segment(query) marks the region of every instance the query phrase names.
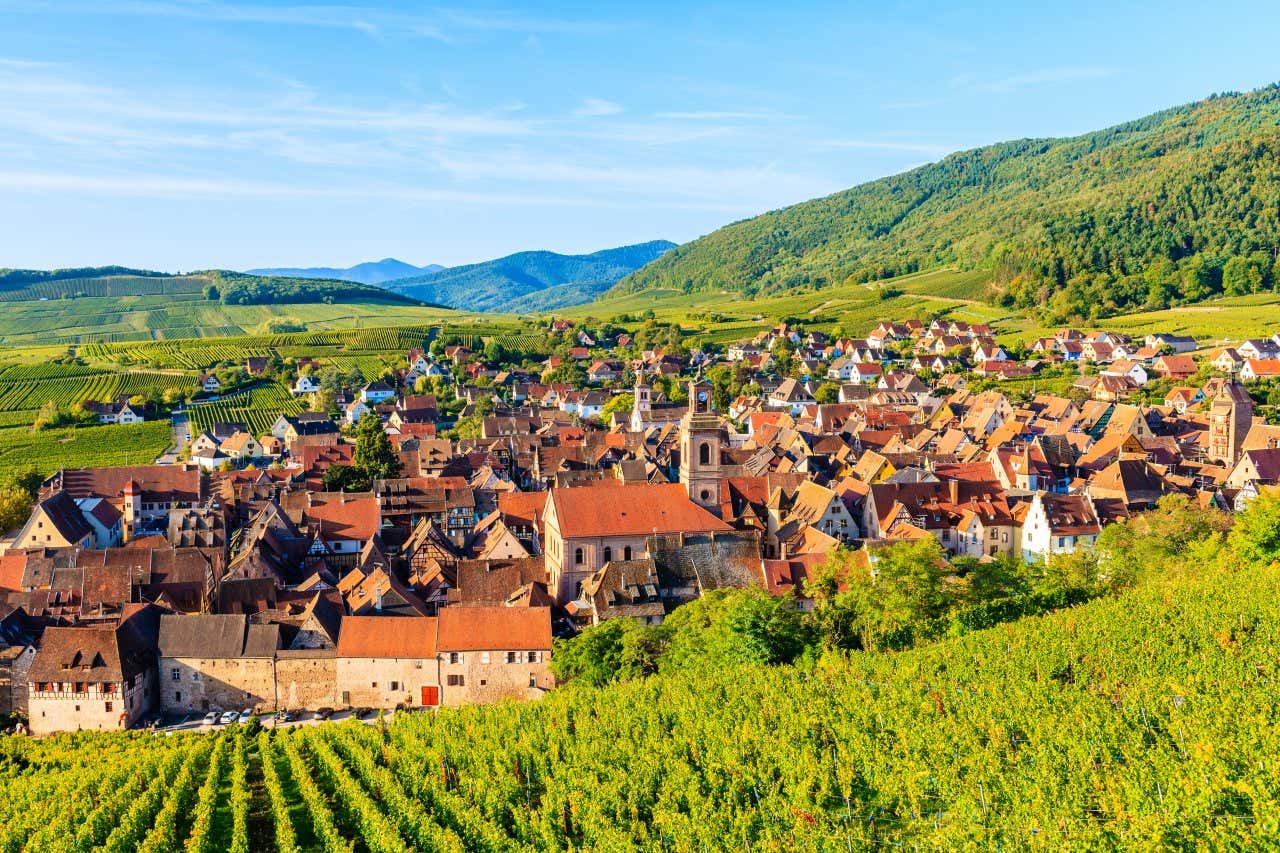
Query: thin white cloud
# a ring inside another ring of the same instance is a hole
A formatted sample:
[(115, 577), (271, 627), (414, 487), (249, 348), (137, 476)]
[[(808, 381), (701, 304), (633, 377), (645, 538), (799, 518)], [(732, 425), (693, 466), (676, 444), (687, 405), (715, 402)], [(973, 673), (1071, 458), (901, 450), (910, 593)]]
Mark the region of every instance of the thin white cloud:
[(782, 121), (796, 119), (796, 116), (789, 115), (766, 110), (734, 110), (719, 111), (710, 110), (706, 111), (679, 111), (654, 113), (655, 118), (682, 121), (716, 121), (739, 120)]
[(576, 159), (531, 157), (518, 152), (505, 152), (479, 157), (456, 153), (436, 155), (435, 161), (444, 172), (459, 182), (491, 181), (501, 183), (547, 184), (578, 187), (585, 191), (625, 192), (634, 196), (717, 200), (739, 206), (766, 206), (782, 199), (798, 199), (824, 194), (840, 188), (828, 180), (804, 174), (780, 170), (773, 165), (711, 168), (692, 165), (591, 163)]
[(1110, 75), (1110, 70), (1099, 66), (1065, 66), (1039, 69), (1000, 76), (973, 74), (958, 75), (949, 82), (952, 87), (990, 93), (1003, 93), (1023, 88), (1102, 79)]
[(457, 9), (439, 9), (439, 13), (445, 21), (468, 29), (504, 31), (534, 34), (539, 33), (553, 33), (588, 36), (605, 35), (632, 28), (633, 24), (621, 21), (604, 21), (576, 20), (523, 15), (514, 11), (494, 10), (484, 11)]
[(835, 138), (814, 141), (813, 146), (818, 148), (879, 150), (917, 154), (940, 155), (958, 150), (958, 146), (906, 141), (866, 139), (847, 139)]
[[(125, 198), (237, 200), (268, 202), (295, 199), (336, 199), (370, 202), (390, 200), (430, 204), (458, 204), (625, 209), (631, 206), (631, 201), (613, 196), (591, 196), (586, 194), (489, 192), (465, 191), (431, 187), (379, 184), (363, 186), (315, 186), (216, 178), (195, 178), (151, 175), (93, 175), (10, 170), (0, 172), (0, 189), (17, 193), (64, 193), (71, 196), (102, 195)], [(699, 210), (738, 215), (761, 211), (766, 207), (746, 200), (658, 199), (654, 207), (676, 210)]]
[(568, 19), (530, 15), (510, 10), (433, 9), (428, 12), (402, 11), (347, 4), (235, 3), (218, 0), (9, 0), (8, 7), (18, 11), (172, 18), (217, 23), (301, 26), (352, 30), (374, 37), (395, 34), (424, 37), (444, 42), (456, 41), (454, 31), (490, 31), (534, 34), (547, 33), (586, 36), (604, 35), (635, 26), (626, 22)]
[(43, 61), (37, 61), (7, 57), (0, 57), (0, 68), (21, 69), (44, 69), (57, 67), (58, 63)]
[(615, 115), (622, 113), (624, 109), (621, 105), (609, 100), (597, 98), (585, 98), (577, 109), (573, 110), (574, 115), (582, 117), (595, 117)]

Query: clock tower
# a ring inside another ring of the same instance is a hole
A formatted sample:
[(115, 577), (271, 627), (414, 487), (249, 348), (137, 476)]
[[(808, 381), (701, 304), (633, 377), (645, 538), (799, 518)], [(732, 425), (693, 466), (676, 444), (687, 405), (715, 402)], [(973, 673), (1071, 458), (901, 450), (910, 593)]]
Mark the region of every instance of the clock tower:
[(719, 418), (712, 409), (712, 385), (704, 380), (694, 380), (689, 383), (688, 408), (680, 423), (680, 457), (679, 478), (693, 502), (718, 515), (720, 505), (722, 432)]

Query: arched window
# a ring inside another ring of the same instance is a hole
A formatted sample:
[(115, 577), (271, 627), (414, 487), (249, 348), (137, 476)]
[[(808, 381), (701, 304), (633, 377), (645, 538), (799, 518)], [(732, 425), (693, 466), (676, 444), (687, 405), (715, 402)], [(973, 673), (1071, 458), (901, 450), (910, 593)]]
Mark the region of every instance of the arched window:
[(629, 546), (624, 546), (624, 560), (629, 561), (632, 559), (632, 548)]
[(612, 561), (612, 548), (609, 546), (605, 546), (603, 550), (603, 558), (606, 563)]
[(699, 454), (699, 464), (706, 465), (710, 464), (710, 457), (711, 449), (710, 444), (705, 442), (700, 445)]
[(583, 549), (580, 547), (575, 549), (575, 565), (582, 565), (584, 562), (584, 554)]

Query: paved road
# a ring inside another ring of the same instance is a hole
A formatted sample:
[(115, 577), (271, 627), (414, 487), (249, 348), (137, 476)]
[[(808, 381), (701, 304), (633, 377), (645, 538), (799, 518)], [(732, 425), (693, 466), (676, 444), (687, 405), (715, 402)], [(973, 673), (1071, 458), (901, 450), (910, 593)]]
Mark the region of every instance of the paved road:
[(176, 411), (171, 416), (171, 420), (173, 436), (171, 446), (156, 460), (160, 464), (177, 464), (180, 451), (191, 439), (188, 416), (185, 411)]
[[(158, 734), (171, 734), (177, 732), (199, 731), (204, 732), (217, 730), (227, 727), (221, 724), (205, 725), (203, 713), (184, 716), (170, 717), (154, 731)], [(273, 713), (265, 713), (258, 718), (265, 728), (291, 728), (301, 726), (313, 726), (325, 722), (309, 712), (301, 712), (298, 719), (288, 722), (276, 723)], [(328, 721), (338, 722), (354, 717), (353, 711), (339, 710), (333, 713)], [(376, 711), (363, 718), (363, 722), (374, 724), (378, 723), (378, 715)], [(390, 717), (391, 712), (386, 712), (385, 716)]]

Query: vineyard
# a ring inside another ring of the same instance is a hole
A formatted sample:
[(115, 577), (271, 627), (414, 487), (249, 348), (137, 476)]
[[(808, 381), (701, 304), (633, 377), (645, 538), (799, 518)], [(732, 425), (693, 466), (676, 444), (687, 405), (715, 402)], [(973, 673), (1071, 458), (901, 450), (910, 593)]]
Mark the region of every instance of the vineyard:
[(400, 357), (411, 348), (421, 348), (432, 338), (433, 326), (407, 326), (406, 327), (316, 331), (265, 335), (246, 335), (218, 339), (149, 341), (132, 343), (86, 343), (78, 348), (79, 355), (90, 360), (129, 364), (144, 364), (162, 368), (201, 370), (220, 363), (238, 363), (251, 356), (264, 356), (332, 358), (337, 355), (361, 355), (369, 357), (379, 353), (393, 353)]
[(66, 294), (82, 297), (110, 297), (160, 295), (198, 294), (211, 280), (206, 276), (158, 276), (116, 275), (58, 279), (30, 283), (18, 288), (0, 290), (0, 302), (11, 302), (41, 300), (56, 300)]
[(189, 406), (188, 412), (194, 435), (205, 430), (210, 430), (215, 423), (241, 422), (246, 424), (249, 432), (256, 437), (268, 432), (280, 414), (294, 415), (303, 411), (302, 402), (285, 387), (277, 383), (266, 383), (212, 402), (196, 403)]
[(215, 735), (63, 735), (41, 741), (13, 737), (0, 743), (2, 849), (245, 850), (767, 850), (970, 849), (974, 850), (1257, 849), (1276, 837), (1280, 788), (1276, 641), (1280, 630), (1280, 570), (1235, 573), (1213, 568), (1190, 580), (1160, 581), (1125, 595), (901, 653), (823, 660), (812, 673), (788, 667), (749, 667), (656, 677), (595, 690), (566, 688), (536, 703), (490, 705), (395, 717), (384, 726), (353, 722), (254, 734), (235, 726)]
[[(7, 368), (0, 376), (0, 412), (9, 412), (38, 409), (47, 402), (52, 401), (64, 407), (86, 400), (113, 401), (120, 396), (162, 392), (171, 388), (187, 392), (193, 389), (194, 381), (193, 377), (153, 372), (123, 372), (115, 373), (103, 371), (81, 372), (84, 368), (71, 368), (73, 375), (36, 379), (8, 379), (8, 372), (16, 368)], [(19, 369), (25, 372), (35, 372), (26, 366)], [(63, 368), (59, 365), (47, 365), (48, 368)]]
[(31, 464), (46, 475), (62, 467), (97, 467), (152, 463), (172, 442), (172, 429), (169, 420), (157, 420), (138, 424), (100, 426), (46, 430), (35, 432), (22, 428), (0, 429), (0, 470)]

